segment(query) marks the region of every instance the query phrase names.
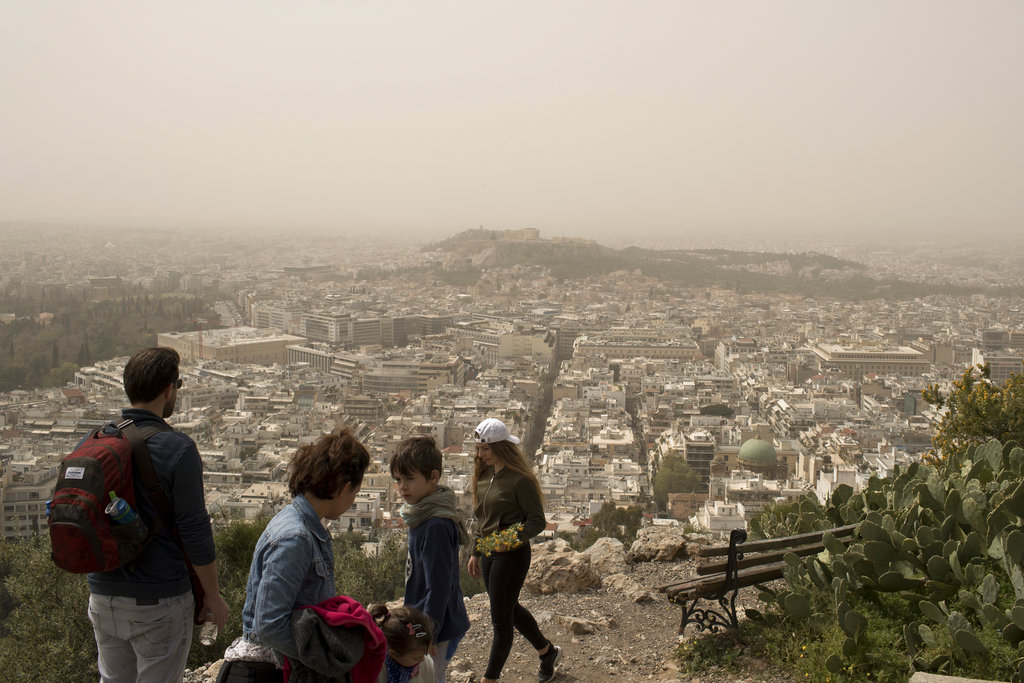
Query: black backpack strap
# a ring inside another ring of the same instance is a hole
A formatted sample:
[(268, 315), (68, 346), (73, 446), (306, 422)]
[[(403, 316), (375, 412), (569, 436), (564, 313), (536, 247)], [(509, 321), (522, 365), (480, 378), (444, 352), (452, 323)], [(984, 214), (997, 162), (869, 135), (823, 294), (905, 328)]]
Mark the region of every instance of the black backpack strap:
[(158, 520), (169, 528), (174, 527), (170, 504), (165, 493), (156, 476), (146, 442), (148, 438), (161, 431), (172, 431), (169, 427), (158, 425), (148, 425), (140, 429), (136, 426), (132, 420), (124, 420), (114, 426), (125, 435), (132, 447), (135, 468), (138, 468), (146, 493), (157, 509), (158, 515)]

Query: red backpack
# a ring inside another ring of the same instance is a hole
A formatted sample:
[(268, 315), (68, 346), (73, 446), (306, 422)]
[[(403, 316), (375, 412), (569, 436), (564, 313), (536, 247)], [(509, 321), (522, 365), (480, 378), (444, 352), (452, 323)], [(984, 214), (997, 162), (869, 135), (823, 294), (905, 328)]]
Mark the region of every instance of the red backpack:
[(133, 477), (133, 451), (140, 451), (139, 457), (152, 469), (145, 440), (157, 432), (168, 431), (169, 427), (156, 425), (137, 428), (130, 419), (113, 425), (118, 429), (114, 434), (103, 433), (105, 428), (93, 431), (61, 463), (55, 491), (49, 506), (48, 521), (53, 560), (58, 567), (73, 573), (107, 572), (132, 562), (147, 548), (155, 530), (151, 529), (143, 541), (126, 532), (126, 527), (112, 523), (105, 509), (110, 500), (108, 492), (113, 491), (137, 511)]

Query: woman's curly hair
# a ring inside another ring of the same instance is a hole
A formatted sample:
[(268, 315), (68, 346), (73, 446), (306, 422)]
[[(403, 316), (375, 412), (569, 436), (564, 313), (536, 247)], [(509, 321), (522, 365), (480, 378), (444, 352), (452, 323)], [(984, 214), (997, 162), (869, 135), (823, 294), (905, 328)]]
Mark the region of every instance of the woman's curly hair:
[(330, 499), (349, 482), (354, 487), (360, 486), (365, 472), (369, 464), (369, 455), (366, 449), (352, 434), (348, 429), (343, 429), (338, 432), (322, 436), (313, 443), (298, 449), (290, 462), (289, 490), (293, 496), (308, 492), (321, 499)]

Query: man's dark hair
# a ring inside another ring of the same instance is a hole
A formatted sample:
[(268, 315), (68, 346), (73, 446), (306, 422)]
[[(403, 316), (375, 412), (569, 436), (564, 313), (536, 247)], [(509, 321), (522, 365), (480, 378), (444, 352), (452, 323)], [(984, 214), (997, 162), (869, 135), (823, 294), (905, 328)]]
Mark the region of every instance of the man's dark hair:
[(147, 403), (157, 398), (172, 383), (176, 382), (179, 377), (179, 353), (173, 349), (166, 347), (153, 347), (140, 350), (133, 355), (125, 367), (123, 377), (125, 391), (131, 404)]
[(322, 436), (313, 443), (298, 449), (290, 462), (289, 489), (293, 496), (308, 492), (321, 499), (328, 499), (334, 497), (348, 482), (354, 487), (360, 486), (365, 472), (369, 464), (369, 455), (366, 449), (352, 434), (347, 428), (336, 433)]
[(418, 436), (405, 439), (397, 446), (390, 462), (390, 471), (393, 478), (398, 474), (410, 476), (417, 472), (422, 473), (425, 479), (429, 480), (433, 471), (441, 473), (443, 469), (442, 454), (437, 448), (434, 439), (428, 436)]

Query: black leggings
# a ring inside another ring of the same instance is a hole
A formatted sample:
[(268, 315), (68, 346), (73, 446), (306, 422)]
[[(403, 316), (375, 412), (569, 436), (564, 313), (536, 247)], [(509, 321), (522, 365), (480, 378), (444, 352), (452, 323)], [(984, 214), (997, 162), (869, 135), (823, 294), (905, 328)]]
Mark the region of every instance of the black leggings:
[(481, 556), (481, 567), (484, 581), (490, 601), (491, 618), (494, 634), (485, 678), (498, 679), (510, 652), (514, 636), (513, 627), (523, 635), (537, 651), (543, 649), (548, 642), (529, 611), (519, 604), (519, 595), (529, 569), (531, 560), (530, 544), (526, 543), (521, 547), (507, 553), (495, 553), (489, 557)]

